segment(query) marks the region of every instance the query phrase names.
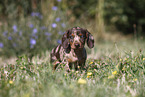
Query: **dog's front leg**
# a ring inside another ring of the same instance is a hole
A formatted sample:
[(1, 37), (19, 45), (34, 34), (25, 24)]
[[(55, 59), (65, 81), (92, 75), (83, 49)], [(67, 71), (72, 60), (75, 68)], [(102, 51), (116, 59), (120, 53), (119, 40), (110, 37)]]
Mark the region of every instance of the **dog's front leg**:
[(78, 65), (80, 68), (80, 69), (85, 70), (86, 68), (85, 61), (87, 60), (83, 60), (79, 62)]
[(57, 61), (52, 64), (54, 64), (53, 69), (53, 70), (57, 70), (56, 69), (60, 63), (61, 62)]
[(70, 66), (69, 68), (70, 63), (68, 61), (67, 63), (64, 67), (66, 71), (70, 71)]

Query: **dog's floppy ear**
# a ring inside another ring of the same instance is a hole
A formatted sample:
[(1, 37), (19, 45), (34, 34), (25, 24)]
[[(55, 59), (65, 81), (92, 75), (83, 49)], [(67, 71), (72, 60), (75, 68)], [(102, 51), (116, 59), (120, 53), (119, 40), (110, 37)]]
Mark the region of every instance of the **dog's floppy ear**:
[(86, 35), (86, 41), (89, 48), (93, 48), (94, 46), (94, 39), (91, 33), (87, 31), (89, 30), (85, 29)]
[(69, 34), (69, 30), (68, 30), (63, 34), (62, 41), (62, 45), (64, 49), (70, 48), (69, 47), (70, 44), (69, 43), (69, 38), (68, 40)]

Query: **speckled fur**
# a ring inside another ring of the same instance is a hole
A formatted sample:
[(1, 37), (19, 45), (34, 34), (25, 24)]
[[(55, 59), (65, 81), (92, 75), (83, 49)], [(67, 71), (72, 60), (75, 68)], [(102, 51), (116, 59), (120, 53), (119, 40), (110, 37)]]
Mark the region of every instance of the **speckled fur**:
[(78, 69), (78, 67), (83, 68), (85, 68), (85, 62), (87, 58), (86, 48), (85, 50), (84, 46), (86, 41), (89, 48), (93, 48), (94, 46), (94, 39), (92, 35), (85, 29), (78, 27), (74, 27), (70, 29), (65, 32), (62, 38), (62, 44), (59, 45), (53, 49), (52, 50), (50, 57), (51, 59), (51, 63), (53, 63), (53, 69), (55, 70), (60, 63), (66, 64), (65, 68), (68, 70), (74, 66), (75, 69)]

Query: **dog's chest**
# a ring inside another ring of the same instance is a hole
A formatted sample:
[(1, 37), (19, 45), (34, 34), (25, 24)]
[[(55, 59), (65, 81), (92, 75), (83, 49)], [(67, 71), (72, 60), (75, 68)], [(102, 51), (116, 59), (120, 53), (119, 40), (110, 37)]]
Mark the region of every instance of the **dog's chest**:
[(70, 51), (70, 53), (65, 53), (65, 59), (70, 63), (77, 62), (79, 59), (73, 51)]
[(60, 57), (62, 61), (63, 62), (67, 62), (72, 63), (77, 62), (82, 59), (82, 54), (81, 56), (77, 56), (79, 55), (75, 53), (74, 50), (72, 50), (68, 53), (66, 53), (64, 49), (63, 50), (62, 49), (60, 53)]
[(64, 50), (62, 46), (59, 53), (60, 55), (60, 59), (62, 63), (67, 63), (65, 62), (71, 63), (80, 62), (81, 60), (85, 60), (87, 56), (86, 53), (85, 48), (77, 52), (75, 52), (72, 48), (71, 50), (68, 54), (65, 50), (65, 48)]

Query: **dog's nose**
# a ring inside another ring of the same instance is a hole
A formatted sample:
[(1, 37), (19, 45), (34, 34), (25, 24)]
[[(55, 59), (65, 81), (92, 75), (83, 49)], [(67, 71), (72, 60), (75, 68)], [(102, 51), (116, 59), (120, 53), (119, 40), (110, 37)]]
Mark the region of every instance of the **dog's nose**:
[(76, 43), (75, 46), (76, 48), (80, 47), (80, 44)]

